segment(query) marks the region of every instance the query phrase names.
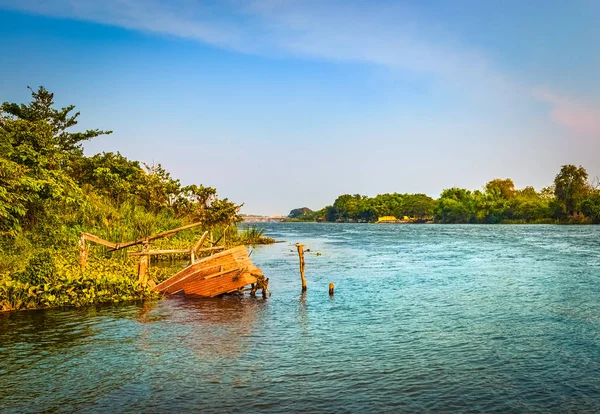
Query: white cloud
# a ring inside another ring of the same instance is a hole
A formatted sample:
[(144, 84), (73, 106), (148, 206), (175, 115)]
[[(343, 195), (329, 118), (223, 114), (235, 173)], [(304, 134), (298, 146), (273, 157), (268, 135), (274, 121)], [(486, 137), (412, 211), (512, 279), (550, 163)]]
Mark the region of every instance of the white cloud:
[(39, 14), (94, 22), (147, 32), (151, 32), (190, 39), (241, 52), (269, 56), (286, 55), (323, 60), (360, 62), (427, 77), (437, 89), (461, 98), (461, 102), (476, 107), (480, 114), (485, 113), (494, 117), (507, 118), (521, 116), (541, 98), (553, 105), (553, 118), (573, 130), (598, 135), (597, 112), (550, 93), (532, 95), (530, 86), (525, 86), (505, 75), (503, 70), (492, 63), (482, 52), (456, 40), (444, 26), (420, 15), (413, 9), (395, 2), (289, 0), (225, 0), (217, 1), (173, 0), (24, 0), (18, 1), (0, 0), (0, 6)]

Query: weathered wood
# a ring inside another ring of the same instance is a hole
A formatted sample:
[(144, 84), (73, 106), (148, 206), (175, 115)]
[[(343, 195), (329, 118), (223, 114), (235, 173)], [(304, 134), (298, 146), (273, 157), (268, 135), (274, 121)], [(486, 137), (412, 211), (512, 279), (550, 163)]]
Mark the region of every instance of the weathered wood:
[(304, 271), (305, 265), (303, 244), (301, 244), (297, 243), (296, 245), (299, 257), (300, 265), (300, 272), (302, 287), (302, 292), (305, 292), (307, 289), (306, 280), (304, 275)]
[(197, 222), (189, 225), (184, 226), (174, 229), (163, 232), (130, 242), (116, 244), (115, 247), (108, 251), (114, 251), (144, 243), (146, 241), (150, 241), (170, 236), (178, 232), (196, 227), (202, 224), (201, 222)]
[(197, 243), (193, 246), (192, 250), (195, 252), (197, 252), (199, 248), (200, 248), (207, 238), (209, 233), (208, 231), (205, 231)]
[(211, 247), (199, 249), (198, 248), (197, 252), (213, 251), (225, 250), (225, 247), (223, 246), (213, 246), (215, 247)]
[(134, 252), (129, 252), (129, 255), (136, 256), (156, 255), (167, 254), (175, 254), (190, 253), (190, 249), (169, 249), (167, 250), (153, 250)]
[(207, 276), (204, 277), (204, 280), (207, 280), (212, 278), (217, 277), (228, 274), (234, 272), (241, 272), (245, 269), (241, 268), (234, 268), (236, 269), (232, 269), (218, 272), (218, 273), (211, 274)]
[[(168, 250), (153, 250), (134, 252), (129, 252), (129, 255), (134, 256), (156, 255), (167, 254), (178, 254), (189, 253), (193, 250), (187, 249), (172, 249)], [(197, 252), (224, 250), (224, 246), (219, 246), (215, 247), (198, 249)]]
[(89, 253), (89, 245), (87, 245), (86, 240), (86, 239), (83, 233), (82, 233), (80, 237), (79, 244), (80, 251), (79, 256), (80, 266), (82, 271), (84, 271), (86, 266), (87, 260)]
[(89, 233), (82, 232), (80, 236), (86, 240), (94, 242), (111, 248), (115, 248), (116, 244), (106, 240), (102, 239), (101, 238)]
[(262, 276), (260, 269), (253, 265), (244, 246), (238, 247), (221, 252), (212, 256), (206, 257), (190, 265), (169, 279), (156, 286), (157, 291), (172, 294), (182, 290), (187, 294), (210, 297), (234, 291), (257, 282), (257, 276)]
[[(143, 255), (140, 259), (139, 265), (139, 269), (138, 273), (140, 285), (144, 287), (146, 286), (147, 282), (147, 272), (149, 265), (149, 255)], [(143, 248), (145, 252), (148, 248), (148, 244), (146, 241)]]

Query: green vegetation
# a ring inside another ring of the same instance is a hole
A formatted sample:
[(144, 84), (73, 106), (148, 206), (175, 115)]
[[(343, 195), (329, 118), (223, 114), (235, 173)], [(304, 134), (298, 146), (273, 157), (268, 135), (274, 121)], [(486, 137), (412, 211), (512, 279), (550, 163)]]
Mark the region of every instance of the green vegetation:
[(488, 224), (505, 223), (550, 223), (581, 224), (600, 223), (600, 190), (589, 182), (586, 170), (582, 166), (564, 165), (556, 176), (553, 185), (538, 192), (531, 186), (520, 190), (515, 188), (512, 179), (495, 179), (487, 183), (482, 190), (471, 191), (466, 189), (452, 188), (444, 190), (437, 200), (422, 194), (384, 194), (371, 198), (359, 195), (343, 195), (337, 198), (332, 206), (328, 206), (321, 210), (296, 216), (294, 221), (361, 222), (376, 222), (380, 217), (393, 216), (398, 218), (409, 217), (412, 222), (433, 221), (439, 223), (484, 223)]
[(130, 259), (124, 262), (97, 256), (93, 257), (88, 264), (85, 271), (81, 271), (76, 255), (51, 254), (47, 251), (33, 254), (25, 269), (0, 278), (0, 310), (12, 310), (64, 306), (79, 306), (107, 302), (114, 303), (147, 299), (158, 298), (158, 294), (149, 288), (145, 288), (139, 285), (137, 274), (135, 270), (134, 260)]
[(82, 142), (110, 132), (96, 129), (77, 133), (70, 130), (77, 125), (79, 113), (73, 113), (74, 106), (58, 109), (54, 108), (53, 94), (41, 87), (32, 91), (32, 100), (29, 104), (3, 103), (0, 109), (0, 309), (5, 310), (143, 299), (156, 296), (153, 292), (140, 286), (137, 281), (136, 260), (127, 257), (126, 251), (110, 255), (103, 246), (92, 246), (86, 270), (82, 272), (77, 263), (77, 244), (80, 232), (85, 231), (117, 243), (136, 239), (201, 220), (204, 227), (185, 231), (168, 240), (161, 240), (162, 248), (189, 247), (203, 230), (211, 230), (217, 239), (227, 230), (226, 244), (269, 241), (255, 232), (239, 234), (236, 225), (241, 220), (237, 213), (240, 206), (226, 199), (219, 199), (214, 188), (197, 185), (184, 186), (159, 164), (150, 166), (111, 152), (87, 156), (83, 154)]
[(419, 220), (426, 220), (433, 215), (435, 201), (430, 197), (423, 194), (395, 194), (382, 194), (372, 198), (358, 194), (354, 195), (345, 194), (337, 198), (332, 206), (328, 206), (323, 209), (298, 216), (295, 217), (295, 221), (316, 221), (339, 222), (376, 222), (379, 217), (388, 216), (392, 216), (401, 218), (405, 216), (415, 218)]
[(291, 211), (288, 216), (289, 219), (297, 219), (301, 220), (307, 216), (311, 216), (314, 212), (310, 209), (306, 207), (301, 207), (303, 208), (298, 208)]

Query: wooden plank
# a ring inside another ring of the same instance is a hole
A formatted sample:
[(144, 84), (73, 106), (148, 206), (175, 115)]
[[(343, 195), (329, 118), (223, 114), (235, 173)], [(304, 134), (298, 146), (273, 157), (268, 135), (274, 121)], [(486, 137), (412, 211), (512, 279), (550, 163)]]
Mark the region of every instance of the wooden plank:
[(130, 255), (135, 256), (147, 256), (165, 254), (173, 254), (190, 253), (190, 249), (172, 249), (170, 250), (154, 250), (135, 252), (129, 252)]
[(198, 250), (202, 245), (205, 241), (208, 236), (209, 232), (207, 231), (205, 231), (199, 240), (194, 246), (192, 249), (193, 252), (197, 252)]
[(204, 277), (203, 280), (207, 280), (212, 278), (217, 277), (234, 272), (240, 272), (245, 269), (242, 268), (235, 268), (233, 269), (221, 271), (217, 273), (211, 274), (207, 276)]
[[(188, 254), (192, 251), (189, 249), (171, 249), (169, 250), (151, 250), (144, 252), (145, 251), (135, 252), (129, 252), (129, 255), (136, 256), (154, 255), (167, 254), (181, 254), (185, 253)], [(223, 250), (225, 247), (220, 246), (216, 247), (199, 249), (198, 252), (211, 251)]]
[(92, 234), (83, 232), (82, 231), (81, 236), (86, 240), (91, 241), (111, 248), (115, 248), (116, 244), (105, 240)]
[(225, 247), (223, 246), (216, 246), (214, 247), (204, 248), (196, 250), (196, 252), (200, 252), (211, 251), (225, 250)]
[(209, 279), (202, 280), (195, 282), (186, 282), (184, 285), (184, 291), (186, 295), (192, 295), (208, 297), (212, 297), (234, 291), (257, 282), (257, 279), (248, 272), (244, 270), (240, 271), (226, 272), (228, 273)]
[(202, 224), (202, 222), (199, 222), (184, 226), (174, 229), (163, 232), (143, 238), (134, 241), (123, 243), (119, 243), (113, 248), (109, 251), (113, 251), (129, 247), (149, 241), (155, 240), (161, 238), (167, 237), (176, 233), (180, 231), (193, 228), (198, 226)]
[(239, 246), (202, 259), (187, 267), (168, 279), (159, 284), (156, 288), (159, 292), (171, 293), (178, 290), (183, 287), (183, 283), (189, 278), (200, 279), (209, 274), (214, 272), (213, 268), (226, 264), (229, 266), (230, 262), (237, 267), (251, 268), (255, 268), (249, 258), (247, 250), (244, 246)]

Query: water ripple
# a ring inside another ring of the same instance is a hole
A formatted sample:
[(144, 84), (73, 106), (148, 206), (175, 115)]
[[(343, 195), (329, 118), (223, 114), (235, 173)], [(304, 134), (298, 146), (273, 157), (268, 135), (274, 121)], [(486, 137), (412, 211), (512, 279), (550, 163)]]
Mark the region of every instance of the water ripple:
[[(266, 224), (268, 235), (288, 242), (254, 249), (252, 259), (270, 277), (273, 296), (267, 300), (244, 298), (193, 300), (174, 298), (142, 304), (0, 314), (0, 412), (192, 411), (213, 412), (420, 412), (427, 411), (494, 412), (521, 411), (546, 412), (600, 412), (600, 262), (597, 255), (600, 227), (516, 226), (398, 226), (315, 224)], [(295, 242), (303, 242), (311, 251), (307, 256), (308, 293), (301, 296)], [(328, 282), (336, 283), (336, 297), (327, 296)]]

